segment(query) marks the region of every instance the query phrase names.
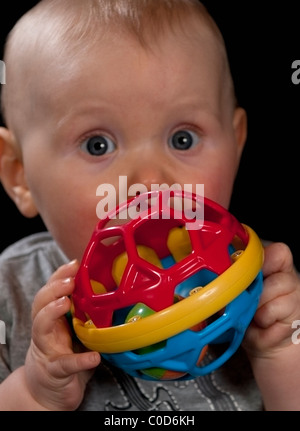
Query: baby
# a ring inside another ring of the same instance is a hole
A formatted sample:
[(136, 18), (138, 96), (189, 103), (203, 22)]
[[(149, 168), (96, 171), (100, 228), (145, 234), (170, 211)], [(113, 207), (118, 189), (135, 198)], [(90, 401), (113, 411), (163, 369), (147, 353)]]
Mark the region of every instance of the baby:
[(117, 191), (120, 177), (127, 178), (127, 185), (142, 184), (150, 190), (152, 184), (204, 184), (205, 196), (228, 208), (247, 132), (246, 112), (237, 104), (223, 39), (217, 27), (202, 4), (196, 0), (42, 0), (19, 20), (9, 35), (5, 51), (6, 84), (2, 86), (2, 111), (6, 126), (0, 129), (0, 177), (5, 190), (25, 217), (41, 216), (48, 231), (25, 238), (3, 252), (0, 261), (0, 318), (6, 325), (6, 344), (0, 345), (0, 410), (7, 410), (237, 410), (294, 410), (300, 407), (300, 348), (292, 342), (292, 322), (300, 317), (300, 284), (289, 248), (285, 244), (274, 243), (265, 248), (264, 288), (259, 307), (245, 337), (243, 348), (225, 366), (210, 375), (185, 382), (152, 382), (135, 379), (101, 361), (101, 354), (74, 348), (66, 319), (78, 264), (98, 220), (96, 210), (99, 200), (96, 191), (100, 184), (111, 184)]

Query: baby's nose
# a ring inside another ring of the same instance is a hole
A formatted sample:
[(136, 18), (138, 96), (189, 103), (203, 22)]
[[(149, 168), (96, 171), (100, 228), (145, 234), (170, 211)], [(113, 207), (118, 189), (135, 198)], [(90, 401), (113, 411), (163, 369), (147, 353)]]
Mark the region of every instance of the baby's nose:
[(160, 189), (167, 189), (174, 185), (175, 179), (175, 173), (166, 157), (161, 157), (154, 159), (148, 159), (143, 157), (139, 160), (137, 160), (129, 176), (128, 180), (128, 184), (132, 185), (137, 184), (141, 184), (145, 186), (148, 191)]

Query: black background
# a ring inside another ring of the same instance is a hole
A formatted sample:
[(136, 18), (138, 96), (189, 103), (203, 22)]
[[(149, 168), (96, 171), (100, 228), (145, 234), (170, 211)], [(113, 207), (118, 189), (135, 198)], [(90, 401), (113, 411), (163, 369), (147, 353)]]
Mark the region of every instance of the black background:
[[(297, 179), (300, 168), (298, 160), (300, 104), (300, 85), (294, 85), (291, 80), (293, 61), (300, 59), (300, 49), (298, 31), (299, 25), (297, 1), (271, 2), (206, 0), (205, 4), (217, 22), (223, 34), (227, 47), (239, 102), (248, 112), (248, 137), (237, 178), (232, 199), (231, 210), (241, 222), (248, 224), (264, 239), (286, 242), (292, 249), (296, 266), (300, 270), (299, 217), (298, 213), (300, 181)], [(1, 222), (0, 251), (9, 244), (30, 233), (45, 229), (43, 224), (39, 218), (27, 219), (20, 215), (14, 205), (6, 195), (0, 185), (0, 200)], [(0, 11), (0, 59), (3, 58), (3, 44), (7, 33), (21, 15), (38, 2), (22, 0), (22, 2), (10, 1), (10, 11)]]

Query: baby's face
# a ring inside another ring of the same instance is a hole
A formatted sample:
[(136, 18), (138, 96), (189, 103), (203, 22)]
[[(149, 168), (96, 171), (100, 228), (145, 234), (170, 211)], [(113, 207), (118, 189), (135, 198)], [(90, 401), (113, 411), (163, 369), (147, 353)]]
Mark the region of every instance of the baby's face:
[[(97, 221), (96, 209), (102, 197), (95, 194), (100, 185), (110, 184), (117, 194), (109, 193), (112, 207), (119, 202), (119, 182), (121, 176), (127, 178), (127, 189), (134, 184), (142, 184), (150, 190), (153, 184), (182, 185), (192, 185), (195, 192), (197, 184), (204, 184), (205, 196), (228, 207), (243, 144), (237, 142), (235, 126), (239, 114), (234, 111), (222, 74), (222, 63), (212, 41), (205, 37), (181, 38), (171, 32), (151, 50), (146, 50), (130, 37), (115, 38), (107, 36), (97, 48), (87, 52), (85, 57), (75, 70), (68, 74), (68, 60), (63, 67), (65, 77), (53, 78), (54, 68), (49, 66), (49, 82), (45, 76), (43, 102), (39, 108), (39, 114), (29, 124), (21, 143), (26, 176), (36, 207), (50, 230), (69, 258), (81, 257)], [(121, 199), (128, 197), (123, 189)]]

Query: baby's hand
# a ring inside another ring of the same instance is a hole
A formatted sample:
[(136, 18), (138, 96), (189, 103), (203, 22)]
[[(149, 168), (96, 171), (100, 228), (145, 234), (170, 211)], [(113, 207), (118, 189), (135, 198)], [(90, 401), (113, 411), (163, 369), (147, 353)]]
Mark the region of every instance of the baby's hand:
[(294, 267), (291, 251), (287, 246), (281, 243), (274, 243), (265, 248), (265, 261), (263, 266), (264, 286), (258, 308), (253, 320), (246, 333), (243, 344), (247, 352), (257, 384), (261, 392), (264, 409), (275, 411), (286, 411), (299, 410), (300, 402), (300, 372), (299, 368), (300, 356), (300, 346), (293, 343), (293, 322), (300, 319), (300, 279)]
[(265, 259), (263, 267), (264, 282), (264, 286), (258, 308), (253, 320), (245, 336), (244, 345), (250, 356), (263, 357), (270, 358), (274, 355), (281, 354), (286, 347), (292, 347), (292, 327), (293, 321), (300, 319), (300, 279), (294, 267), (292, 255), (290, 250), (285, 244), (279, 243), (273, 243), (265, 248)]
[(27, 354), (25, 365), (25, 372), (28, 388), (32, 396), (41, 406), (51, 410), (75, 410), (82, 401), (86, 385), (92, 374), (92, 370), (100, 363), (100, 355), (95, 352), (74, 353), (72, 347), (72, 335), (65, 316), (70, 309), (71, 302), (68, 297), (74, 289), (74, 277), (78, 269), (78, 262), (72, 262), (59, 268), (52, 276), (48, 282), (38, 293), (35, 298), (32, 309), (32, 338), (30, 347)]

